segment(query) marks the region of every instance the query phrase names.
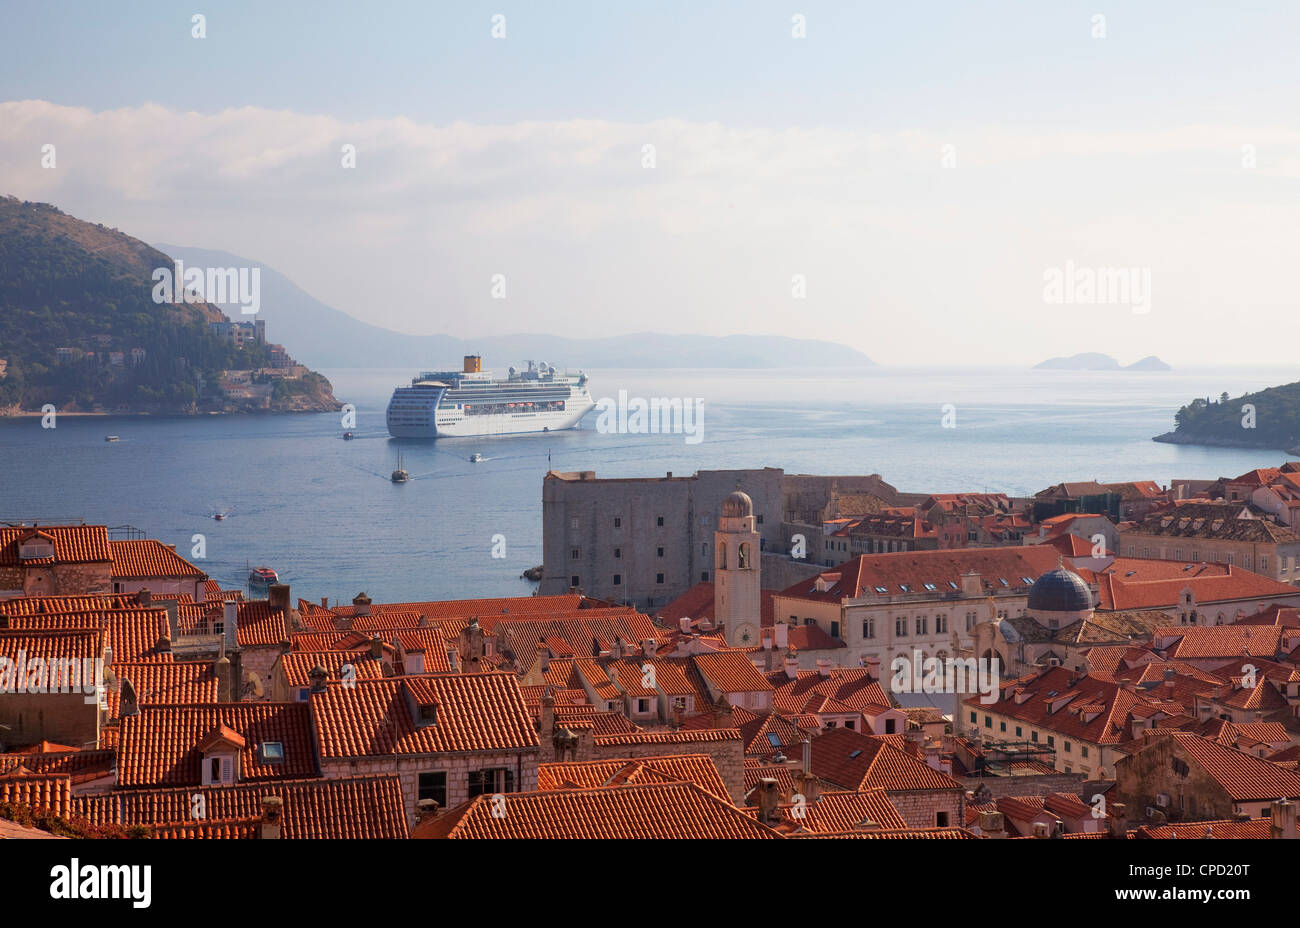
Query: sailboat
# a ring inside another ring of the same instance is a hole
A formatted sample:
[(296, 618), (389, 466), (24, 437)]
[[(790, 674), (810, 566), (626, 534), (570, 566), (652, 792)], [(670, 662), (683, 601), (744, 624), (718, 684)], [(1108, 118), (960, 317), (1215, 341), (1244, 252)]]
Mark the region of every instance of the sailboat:
[(399, 453), (398, 469), (393, 471), (390, 478), (393, 483), (402, 483), (406, 482), (410, 479), (410, 475), (404, 468), (403, 460), (401, 454)]

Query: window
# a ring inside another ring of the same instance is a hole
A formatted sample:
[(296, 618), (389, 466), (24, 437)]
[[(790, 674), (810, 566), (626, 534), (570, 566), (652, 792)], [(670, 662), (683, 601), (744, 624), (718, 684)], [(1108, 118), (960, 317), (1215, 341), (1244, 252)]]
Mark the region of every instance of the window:
[(571, 529), (575, 530), (579, 528), (579, 519), (575, 516), (570, 519), (570, 523)]
[(637, 701), (637, 712), (644, 715), (650, 711), (650, 700), (647, 698), (639, 698)]
[(1259, 569), (1263, 571), (1268, 569), (1268, 556), (1261, 554), (1259, 557)]
[(840, 636), (840, 622), (836, 621), (831, 621), (830, 626), (830, 633), (832, 638), (838, 639)]
[(905, 618), (898, 618), (896, 621), (896, 627), (895, 631), (896, 637), (907, 637), (907, 622)]
[(580, 586), (580, 577), (577, 575), (571, 575), (571, 587), (576, 588)]
[(613, 579), (613, 585), (618, 586), (622, 585), (622, 579), (621, 574), (614, 574)]
[(936, 811), (936, 827), (947, 827), (949, 824), (949, 813), (946, 811)]
[(1089, 755), (1089, 748), (1085, 745), (1081, 745), (1081, 756), (1086, 759)]
[(875, 627), (874, 618), (868, 618), (863, 620), (862, 627), (862, 634), (863, 638), (875, 638)]
[(970, 722), (973, 724), (977, 724), (977, 713), (973, 711), (970, 714)]
[(756, 517), (756, 525), (763, 525), (763, 515), (759, 513)]
[(1072, 753), (1072, 742), (1068, 741), (1064, 741), (1064, 749), (1066, 753)]
[(514, 791), (514, 771), (508, 768), (489, 768), (480, 770), (470, 771), (468, 779), (468, 794), (470, 798), (484, 794), (507, 793)]
[(1037, 731), (1031, 731), (1031, 740), (1034, 742), (1038, 742), (1039, 738), (1039, 735)]
[(709, 582), (709, 572), (704, 570), (701, 574), (701, 582)]
[(968, 612), (966, 615), (966, 629), (968, 632), (972, 630), (977, 621), (977, 614), (974, 612)]
[(613, 552), (616, 559), (621, 559), (621, 547), (615, 547)]
[(581, 555), (580, 548), (571, 548), (571, 559), (576, 560), (580, 559)]
[(916, 635), (923, 635), (927, 634), (927, 629), (928, 621), (926, 617), (917, 617), (915, 621), (916, 623)]
[(614, 528), (621, 528), (621, 518), (616, 516), (613, 520), (613, 524)]
[(1047, 735), (1047, 745), (1050, 749), (1055, 747), (1054, 735)]
[(1004, 733), (1007, 731), (1007, 724), (1004, 720), (1000, 724), (1000, 731)]
[(664, 516), (657, 516), (657, 526), (661, 527), (664, 526)]
[(664, 557), (664, 553), (665, 549), (660, 545), (657, 549), (657, 557), (661, 558)]
[(660, 585), (664, 584), (665, 580), (665, 575), (662, 573), (658, 573), (656, 576), (656, 584)]
[(447, 804), (447, 773), (443, 771), (419, 773), (418, 782), (418, 799), (431, 799), (438, 803), (440, 808), (445, 808)]
[(986, 716), (984, 722), (984, 727), (990, 729), (992, 728), (992, 721), (991, 716)]
[(1023, 731), (1021, 726), (1016, 726), (1015, 730), (1015, 734), (1017, 738), (1023, 737)]
[(936, 617), (935, 630), (936, 634), (944, 634), (948, 631), (947, 622), (947, 617), (942, 615), (937, 615)]

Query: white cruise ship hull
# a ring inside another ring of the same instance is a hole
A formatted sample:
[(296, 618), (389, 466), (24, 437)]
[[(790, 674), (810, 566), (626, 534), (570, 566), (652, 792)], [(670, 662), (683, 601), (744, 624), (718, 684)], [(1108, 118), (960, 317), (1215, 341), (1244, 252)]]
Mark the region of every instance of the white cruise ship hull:
[(521, 374), (512, 368), (508, 379), (498, 381), (479, 369), (478, 356), (466, 356), (466, 371), (425, 372), (408, 385), (395, 389), (386, 412), (388, 431), (393, 437), (419, 439), (505, 435), (573, 429), (595, 405), (588, 390), (586, 376), (558, 375), (553, 368), (529, 363), (529, 370)]
[(424, 425), (389, 423), (389, 434), (397, 438), (423, 438), (489, 436), (565, 430), (577, 427), (584, 415), (594, 407), (594, 402), (589, 399), (584, 404), (573, 399), (565, 410), (555, 411), (495, 415), (467, 416), (455, 411), (431, 410), (431, 421)]

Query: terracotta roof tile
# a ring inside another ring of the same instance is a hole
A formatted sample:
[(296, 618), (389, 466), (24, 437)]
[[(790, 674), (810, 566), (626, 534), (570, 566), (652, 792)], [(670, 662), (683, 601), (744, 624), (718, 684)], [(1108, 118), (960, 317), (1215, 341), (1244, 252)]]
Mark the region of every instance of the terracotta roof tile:
[(175, 553), (173, 549), (155, 540), (109, 540), (108, 545), (113, 562), (112, 576), (117, 579), (183, 578), (193, 580), (207, 580), (207, 575), (195, 566)]
[(543, 763), (538, 765), (538, 790), (607, 788), (644, 783), (685, 782), (692, 783), (719, 799), (730, 802), (726, 786), (712, 758), (706, 754), (682, 754), (674, 755), (642, 757), (634, 759), (613, 759), (568, 763)]

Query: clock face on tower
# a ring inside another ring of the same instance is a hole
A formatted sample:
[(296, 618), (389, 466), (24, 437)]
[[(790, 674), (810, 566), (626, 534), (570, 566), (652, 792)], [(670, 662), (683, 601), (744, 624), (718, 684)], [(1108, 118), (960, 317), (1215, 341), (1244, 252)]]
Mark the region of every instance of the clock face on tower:
[(746, 647), (757, 645), (757, 631), (755, 627), (752, 623), (742, 623), (736, 627), (734, 640), (732, 642), (733, 646)]

